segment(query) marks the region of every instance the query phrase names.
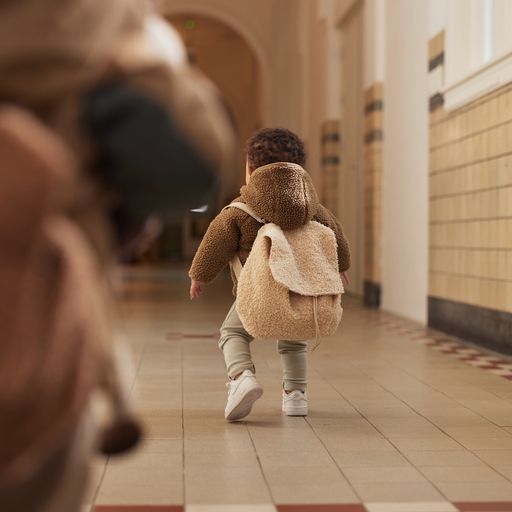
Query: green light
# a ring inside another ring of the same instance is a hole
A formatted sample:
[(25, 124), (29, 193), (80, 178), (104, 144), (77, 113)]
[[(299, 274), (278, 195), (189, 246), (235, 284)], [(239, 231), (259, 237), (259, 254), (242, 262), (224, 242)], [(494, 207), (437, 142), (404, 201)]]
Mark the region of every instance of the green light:
[(185, 26), (188, 30), (192, 30), (195, 29), (196, 25), (196, 22), (193, 20), (188, 20), (185, 22)]

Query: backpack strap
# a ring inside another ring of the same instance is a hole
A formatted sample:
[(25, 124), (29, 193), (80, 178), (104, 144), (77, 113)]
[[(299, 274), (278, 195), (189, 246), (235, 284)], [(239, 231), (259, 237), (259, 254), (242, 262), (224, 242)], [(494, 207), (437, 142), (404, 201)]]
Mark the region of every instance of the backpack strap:
[[(266, 224), (266, 221), (260, 218), (248, 204), (240, 202), (233, 202), (223, 208), (225, 210), (231, 208), (236, 208), (242, 210), (253, 218), (258, 222), (262, 224)], [(239, 257), (236, 253), (230, 262), (230, 266), (234, 273), (238, 282), (240, 274), (242, 270), (243, 266)]]
[(248, 204), (240, 202), (233, 202), (231, 203), (222, 209), (225, 210), (231, 208), (236, 208), (242, 210), (253, 218), (258, 222), (262, 224), (266, 224), (268, 222), (258, 216), (255, 212)]

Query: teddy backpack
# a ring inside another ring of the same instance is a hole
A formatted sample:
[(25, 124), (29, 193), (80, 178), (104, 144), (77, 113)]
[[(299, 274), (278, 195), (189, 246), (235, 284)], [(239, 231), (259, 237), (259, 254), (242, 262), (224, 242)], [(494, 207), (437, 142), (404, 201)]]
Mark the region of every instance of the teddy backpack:
[(241, 209), (262, 224), (244, 267), (236, 254), (231, 265), (238, 282), (237, 289), (237, 311), (246, 330), (254, 337), (267, 339), (298, 340), (315, 339), (317, 348), (321, 338), (331, 335), (336, 331), (342, 316), (341, 296), (344, 290), (338, 268), (337, 245), (334, 231), (314, 220), (297, 229), (284, 232), (277, 224), (264, 222), (246, 203), (235, 202), (225, 207)]

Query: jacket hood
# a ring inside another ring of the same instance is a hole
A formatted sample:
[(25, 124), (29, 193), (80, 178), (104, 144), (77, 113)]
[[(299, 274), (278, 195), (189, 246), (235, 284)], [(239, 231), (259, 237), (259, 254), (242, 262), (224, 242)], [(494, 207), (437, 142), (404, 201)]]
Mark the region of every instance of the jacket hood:
[(241, 188), (242, 199), (263, 219), (268, 222), (272, 222), (278, 225), (284, 230), (292, 230), (302, 226), (312, 219), (317, 212), (319, 200), (310, 176), (300, 165), (284, 162), (279, 162), (260, 167), (253, 171), (249, 184)]

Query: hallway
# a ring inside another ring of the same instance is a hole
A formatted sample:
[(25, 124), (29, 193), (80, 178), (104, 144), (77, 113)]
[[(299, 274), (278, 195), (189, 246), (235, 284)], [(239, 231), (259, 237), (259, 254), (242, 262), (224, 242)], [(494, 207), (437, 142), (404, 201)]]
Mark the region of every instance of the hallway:
[(258, 377), (266, 392), (246, 421), (228, 424), (223, 417), (226, 394), (223, 361), (216, 345), (218, 328), (231, 302), (227, 277), (217, 280), (200, 300), (191, 304), (188, 299), (188, 281), (184, 268), (136, 268), (122, 270), (119, 304), (136, 365), (130, 376), (135, 404), (146, 426), (146, 439), (141, 448), (127, 457), (94, 462), (91, 487), (84, 512), (272, 512), (387, 512), (512, 511), (512, 362), (386, 313), (363, 308), (359, 301), (346, 297), (344, 319), (338, 334), (324, 341), (310, 359), (310, 415), (306, 418), (291, 418), (281, 415), (280, 364), (273, 342), (255, 341), (253, 345)]

